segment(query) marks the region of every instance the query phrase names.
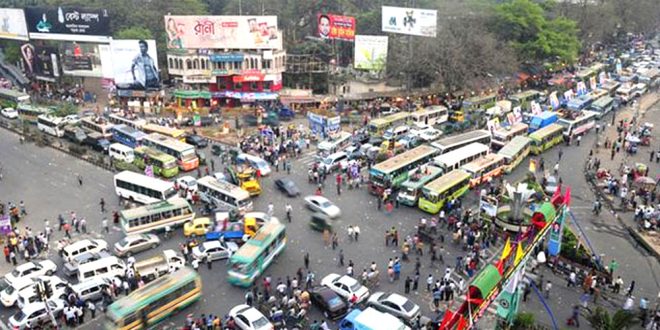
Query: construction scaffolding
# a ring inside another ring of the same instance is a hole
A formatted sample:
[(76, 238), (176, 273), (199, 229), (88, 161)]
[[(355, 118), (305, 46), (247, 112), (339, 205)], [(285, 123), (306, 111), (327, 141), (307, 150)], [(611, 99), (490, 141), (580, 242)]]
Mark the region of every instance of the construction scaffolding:
[(329, 70), (327, 63), (318, 58), (313, 55), (297, 54), (287, 54), (286, 63), (286, 73), (291, 74), (298, 74), (321, 73), (327, 73)]

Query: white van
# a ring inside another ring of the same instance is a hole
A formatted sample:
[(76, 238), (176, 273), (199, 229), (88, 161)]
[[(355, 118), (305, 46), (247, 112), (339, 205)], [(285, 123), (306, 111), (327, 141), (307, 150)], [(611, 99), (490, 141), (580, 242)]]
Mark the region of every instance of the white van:
[(344, 131), (340, 131), (335, 137), (322, 141), (318, 143), (317, 148), (319, 152), (328, 154), (338, 152), (346, 147), (351, 144), (352, 140), (352, 134)]
[(34, 278), (20, 277), (10, 285), (5, 288), (0, 294), (0, 300), (5, 307), (10, 307), (14, 305), (17, 301), (19, 297), (19, 291), (33, 284), (34, 282)]
[(108, 246), (106, 241), (99, 239), (82, 239), (84, 240), (77, 241), (66, 246), (61, 250), (61, 254), (63, 258), (66, 262), (71, 262), (73, 258), (81, 254), (88, 252), (95, 252), (108, 251)]
[(110, 284), (110, 279), (102, 277), (96, 277), (80, 283), (71, 286), (72, 291), (79, 297), (84, 301), (92, 300), (93, 301), (99, 300), (103, 297), (103, 292)]
[(322, 160), (320, 165), (323, 166), (326, 173), (330, 172), (336, 169), (342, 170), (348, 167), (348, 155), (344, 152), (338, 152), (330, 155), (326, 157)]
[(388, 140), (397, 139), (397, 138), (406, 134), (410, 131), (410, 127), (406, 125), (402, 125), (395, 128), (391, 128), (385, 131), (383, 135), (383, 140)]
[(109, 154), (111, 158), (122, 161), (128, 163), (132, 163), (135, 157), (133, 149), (125, 145), (118, 143), (112, 143), (109, 148)]
[(86, 264), (80, 265), (78, 271), (78, 279), (80, 284), (90, 279), (98, 277), (107, 278), (112, 279), (112, 278), (125, 275), (126, 267), (125, 263), (114, 255), (109, 257), (103, 258)]
[(255, 169), (259, 170), (261, 176), (266, 176), (271, 173), (271, 170), (268, 163), (264, 160), (256, 156), (248, 154), (242, 153), (237, 156), (236, 160), (238, 164), (247, 164)]

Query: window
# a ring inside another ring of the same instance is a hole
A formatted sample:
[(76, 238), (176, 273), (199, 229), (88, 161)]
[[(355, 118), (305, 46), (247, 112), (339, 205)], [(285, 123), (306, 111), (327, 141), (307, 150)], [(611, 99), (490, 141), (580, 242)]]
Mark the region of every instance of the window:
[(193, 69), (198, 69), (199, 65), (199, 61), (198, 59), (194, 59), (193, 62)]
[(263, 89), (267, 91), (270, 91), (272, 88), (273, 83), (269, 81), (265, 81), (264, 83), (263, 81)]
[(255, 82), (251, 82), (250, 86), (250, 90), (253, 91), (257, 91), (258, 87), (258, 84)]
[(203, 70), (207, 69), (206, 68), (206, 61), (202, 59), (200, 62), (201, 67), (199, 67)]
[(178, 59), (178, 69), (183, 69), (183, 61), (182, 59)]
[(174, 69), (174, 62), (172, 58), (168, 58), (168, 64), (170, 69)]
[(192, 63), (190, 59), (186, 59), (186, 68), (189, 70), (193, 69), (192, 68)]
[(270, 69), (272, 65), (273, 60), (265, 60), (261, 63), (263, 63), (263, 68), (266, 69)]

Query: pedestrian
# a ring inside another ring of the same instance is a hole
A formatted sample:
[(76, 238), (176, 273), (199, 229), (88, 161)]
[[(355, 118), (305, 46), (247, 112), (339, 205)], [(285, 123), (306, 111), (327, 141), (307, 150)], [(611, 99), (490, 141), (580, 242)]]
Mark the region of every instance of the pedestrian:
[(304, 255), (304, 263), (305, 269), (309, 269), (309, 254), (307, 251)]
[(563, 151), (560, 147), (559, 149), (558, 154), (558, 162), (561, 161), (562, 155), (563, 155)]
[(359, 239), (360, 229), (358, 225), (355, 225), (353, 228), (355, 241), (358, 242)]
[(566, 321), (567, 325), (574, 325), (579, 328), (579, 311), (580, 313), (579, 307), (580, 309), (579, 305), (574, 305), (572, 309), (572, 313), (570, 318)]
[(210, 161), (211, 167), (211, 169), (214, 173), (215, 171), (215, 163), (213, 159), (211, 159)]
[(532, 285), (528, 284), (526, 286), (525, 284), (523, 295), (523, 302), (526, 302), (530, 293), (531, 293), (531, 286)]
[(633, 290), (634, 292), (635, 284), (635, 280), (632, 280), (630, 285), (626, 294), (628, 297), (632, 296)]
[(289, 223), (291, 223), (292, 215), (291, 216), (292, 211), (292, 207), (288, 202), (285, 207), (286, 211), (287, 219)]
[(335, 250), (338, 245), (338, 236), (336, 232), (333, 232), (332, 237), (332, 249)]
[(545, 298), (548, 299), (550, 298), (550, 291), (552, 287), (552, 284), (550, 280), (548, 280), (544, 288)]
[(567, 287), (576, 286), (576, 273), (573, 271), (572, 270), (568, 278), (567, 283)]
[(412, 281), (413, 280), (409, 277), (411, 276), (407, 276), (404, 283), (404, 290), (405, 294), (409, 294), (410, 293), (410, 289)]
[(78, 182), (80, 187), (82, 187), (83, 183), (83, 178), (81, 174), (78, 174), (77, 177)]
[(212, 262), (211, 258), (207, 257), (206, 260), (208, 270), (212, 270)]
[(382, 201), (381, 197), (377, 197), (377, 210), (380, 211), (382, 206)]
[(386, 230), (385, 233), (385, 246), (389, 246), (390, 232)]
[(349, 239), (350, 240), (354, 239), (353, 238), (354, 233), (353, 226), (351, 225), (349, 225), (347, 231)]
[(105, 211), (105, 203), (104, 198), (101, 198), (99, 204), (101, 208), (101, 212), (104, 213)]
[(339, 265), (343, 267), (344, 265), (344, 256), (343, 249), (340, 249), (338, 256), (338, 261)]
[(194, 270), (197, 271), (199, 267), (199, 259), (195, 258), (193, 258), (193, 261), (192, 259), (191, 264)]
[(412, 290), (416, 292), (417, 292), (418, 288), (419, 281), (420, 277), (420, 273), (418, 272), (416, 272), (413, 279), (413, 286)]
[(22, 217), (27, 215), (26, 207), (24, 202), (22, 199), (19, 203), (20, 212), (21, 216)]
[(12, 250), (9, 255), (13, 265), (16, 266), (17, 264), (16, 253)]
[(578, 147), (580, 146), (581, 138), (582, 138), (581, 135), (578, 135), (576, 141)]
[(106, 232), (104, 233), (109, 233), (109, 227), (107, 218), (104, 217), (102, 220), (102, 224), (103, 230)]
[(91, 313), (91, 319), (95, 319), (96, 310), (96, 306), (90, 299), (87, 304), (87, 309), (89, 309)]
[(82, 233), (87, 233), (86, 223), (86, 219), (85, 218), (81, 218), (79, 222), (79, 223)]
[(431, 286), (432, 286), (434, 282), (433, 280), (433, 276), (434, 275), (430, 274), (429, 275), (427, 278), (427, 292), (430, 291), (431, 291)]
[(7, 263), (11, 263), (10, 256), (11, 251), (10, 250), (8, 245), (5, 245), (3, 250), (5, 258)]

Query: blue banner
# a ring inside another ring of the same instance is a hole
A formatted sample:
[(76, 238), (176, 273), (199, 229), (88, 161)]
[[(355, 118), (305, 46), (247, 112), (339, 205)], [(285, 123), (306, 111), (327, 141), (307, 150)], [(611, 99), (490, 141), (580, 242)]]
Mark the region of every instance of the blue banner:
[(561, 213), (557, 217), (557, 219), (551, 226), (548, 243), (548, 252), (549, 256), (555, 256), (559, 255), (561, 248), (562, 233), (563, 231), (565, 215), (566, 211), (562, 209)]
[(229, 53), (225, 54), (213, 54), (209, 55), (209, 57), (210, 61), (215, 62), (242, 62), (244, 58), (244, 55), (239, 53)]

